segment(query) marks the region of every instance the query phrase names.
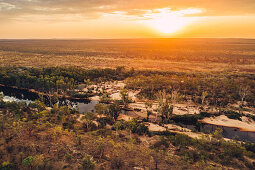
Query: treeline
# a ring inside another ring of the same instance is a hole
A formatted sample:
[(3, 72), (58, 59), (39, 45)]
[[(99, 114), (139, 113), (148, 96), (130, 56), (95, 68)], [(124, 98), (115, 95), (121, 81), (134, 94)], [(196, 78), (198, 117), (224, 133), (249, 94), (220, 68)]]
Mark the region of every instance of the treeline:
[(255, 76), (249, 75), (244, 76), (240, 75), (218, 74), (197, 74), (175, 75), (165, 74), (167, 75), (159, 74), (152, 74), (148, 76), (142, 75), (131, 77), (126, 80), (127, 88), (132, 89), (141, 89), (141, 92), (139, 94), (140, 97), (155, 100), (157, 98), (159, 91), (165, 90), (167, 94), (170, 94), (172, 100), (181, 100), (186, 101), (191, 100), (196, 103), (200, 104), (204, 104), (223, 107), (228, 105), (230, 103), (235, 103), (238, 101), (243, 105), (246, 101), (249, 105), (254, 106), (255, 104)]
[(63, 67), (41, 68), (9, 67), (0, 67), (0, 84), (7, 86), (16, 86), (20, 88), (26, 88), (48, 93), (52, 93), (56, 92), (64, 94), (67, 92), (73, 91), (79, 84), (88, 84), (114, 80), (126, 80), (127, 88), (132, 89), (138, 89), (142, 91), (138, 94), (142, 97), (153, 100), (157, 98), (159, 91), (165, 90), (166, 93), (170, 95), (173, 102), (180, 100), (187, 101), (191, 100), (196, 103), (204, 105), (209, 105), (221, 107), (225, 107), (230, 103), (236, 103), (238, 100), (242, 106), (246, 101), (249, 106), (255, 106), (255, 75), (249, 74), (242, 75), (240, 74), (214, 73), (181, 73), (171, 72), (149, 71), (136, 71), (133, 69), (128, 70), (123, 67), (118, 67), (114, 69), (107, 68), (103, 69), (84, 69), (77, 67)]
[(74, 89), (78, 84), (83, 83), (87, 83), (88, 80), (93, 81), (97, 81), (118, 80), (122, 80), (133, 74), (135, 70), (127, 70), (123, 67), (118, 67), (115, 69), (108, 69), (110, 68), (102, 69), (92, 69), (86, 70), (81, 68), (75, 67), (63, 67), (41, 68), (36, 68), (14, 67), (0, 67), (0, 84), (8, 86), (16, 86), (20, 88), (25, 88), (34, 89), (38, 91), (50, 93), (48, 92), (58, 92), (60, 91), (65, 92)]

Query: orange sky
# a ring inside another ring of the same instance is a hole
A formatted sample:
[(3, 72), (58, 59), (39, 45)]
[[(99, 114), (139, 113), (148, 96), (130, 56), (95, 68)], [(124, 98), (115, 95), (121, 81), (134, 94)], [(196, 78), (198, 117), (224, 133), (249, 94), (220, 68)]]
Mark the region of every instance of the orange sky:
[(143, 38), (166, 37), (189, 37), (232, 38), (255, 38), (255, 0), (182, 0), (87, 0), (0, 0), (0, 38)]

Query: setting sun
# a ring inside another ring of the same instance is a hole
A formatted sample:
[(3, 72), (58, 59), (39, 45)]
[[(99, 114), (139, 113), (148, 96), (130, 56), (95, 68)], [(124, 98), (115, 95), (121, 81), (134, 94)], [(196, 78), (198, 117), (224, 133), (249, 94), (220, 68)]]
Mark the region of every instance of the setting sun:
[(168, 34), (170, 33), (174, 33), (180, 30), (186, 25), (189, 24), (183, 18), (175, 16), (167, 16), (165, 17), (156, 19), (151, 21), (150, 25), (154, 28), (158, 30), (160, 32)]
[(191, 17), (186, 17), (183, 15), (200, 13), (203, 11), (196, 9), (189, 9), (177, 11), (171, 11), (171, 9), (169, 8), (164, 8), (162, 9), (158, 9), (151, 11), (150, 11), (146, 14), (143, 16), (147, 19), (143, 22), (149, 25), (151, 27), (162, 33), (166, 34), (170, 34), (178, 32), (186, 26), (194, 22), (195, 20), (195, 18)]

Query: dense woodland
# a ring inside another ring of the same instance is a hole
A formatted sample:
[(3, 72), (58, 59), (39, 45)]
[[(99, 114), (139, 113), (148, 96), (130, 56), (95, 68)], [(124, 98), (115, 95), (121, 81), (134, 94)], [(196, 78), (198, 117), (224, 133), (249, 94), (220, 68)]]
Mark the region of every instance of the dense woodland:
[(60, 94), (65, 94), (75, 89), (80, 84), (88, 84), (91, 82), (89, 81), (100, 82), (114, 80), (122, 80), (129, 76), (133, 75), (134, 71), (133, 70), (127, 71), (122, 67), (118, 67), (117, 69), (95, 69), (87, 70), (76, 67), (70, 67), (64, 68), (60, 67), (52, 68), (35, 68), (13, 67), (0, 67), (0, 84), (7, 86), (15, 86), (21, 88), (33, 89), (37, 91), (53, 94), (54, 92), (58, 92)]
[(155, 99), (156, 95), (159, 91), (166, 90), (167, 93), (181, 95), (181, 100), (188, 100), (187, 97), (191, 96), (192, 101), (196, 103), (207, 103), (210, 105), (219, 105), (225, 106), (229, 103), (239, 101), (243, 102), (246, 101), (249, 105), (254, 106), (255, 104), (255, 77), (253, 74), (249, 74), (207, 73), (181, 73), (169, 72), (147, 71), (136, 71), (133, 69), (127, 70), (123, 67), (118, 67), (115, 69), (93, 69), (87, 70), (76, 67), (70, 67), (64, 68), (60, 67), (52, 68), (33, 68), (11, 67), (0, 67), (0, 84), (8, 86), (15, 86), (22, 88), (34, 89), (40, 91), (50, 93), (58, 91), (66, 92), (75, 88), (81, 83), (89, 84), (91, 81), (96, 83), (100, 82), (126, 79), (127, 84), (127, 88), (134, 90), (137, 89), (141, 89), (140, 96), (150, 99)]

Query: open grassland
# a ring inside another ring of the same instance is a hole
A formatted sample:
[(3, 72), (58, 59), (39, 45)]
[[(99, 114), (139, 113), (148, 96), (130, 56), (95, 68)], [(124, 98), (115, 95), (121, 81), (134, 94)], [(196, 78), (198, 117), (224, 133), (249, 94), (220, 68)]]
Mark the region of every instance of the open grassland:
[(79, 66), (85, 68), (113, 68), (119, 66), (125, 66), (128, 68), (155, 70), (174, 71), (187, 71), (191, 72), (196, 71), (202, 72), (213, 71), (244, 72), (255, 73), (255, 40), (239, 39), (135, 39), (120, 40), (0, 40), (0, 62), (1, 66), (16, 66), (39, 67), (70, 66)]

